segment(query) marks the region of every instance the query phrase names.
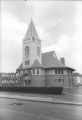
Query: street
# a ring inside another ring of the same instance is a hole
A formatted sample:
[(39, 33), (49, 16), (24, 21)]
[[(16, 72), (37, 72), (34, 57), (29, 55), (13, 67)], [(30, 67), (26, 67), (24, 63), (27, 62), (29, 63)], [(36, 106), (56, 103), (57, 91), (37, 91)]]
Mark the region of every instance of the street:
[(53, 104), (49, 103), (37, 102), (28, 101), (13, 99), (0, 98), (0, 120), (82, 120), (82, 106), (67, 105), (61, 104)]

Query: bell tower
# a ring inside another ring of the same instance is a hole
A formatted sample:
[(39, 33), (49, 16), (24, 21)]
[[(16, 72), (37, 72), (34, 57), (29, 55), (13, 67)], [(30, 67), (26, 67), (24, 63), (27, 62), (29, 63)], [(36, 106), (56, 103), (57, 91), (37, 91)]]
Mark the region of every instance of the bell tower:
[(29, 68), (29, 67), (33, 65), (31, 64), (33, 64), (35, 60), (39, 60), (37, 61), (41, 64), (42, 63), (41, 48), (41, 41), (39, 37), (33, 22), (32, 17), (29, 25), (28, 28), (28, 29), (23, 40), (23, 68)]

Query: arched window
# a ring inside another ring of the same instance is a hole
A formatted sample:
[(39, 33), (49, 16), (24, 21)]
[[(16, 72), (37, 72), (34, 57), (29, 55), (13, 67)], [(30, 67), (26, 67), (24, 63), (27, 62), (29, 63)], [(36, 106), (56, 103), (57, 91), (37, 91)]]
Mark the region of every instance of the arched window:
[(26, 46), (25, 49), (25, 56), (27, 56), (31, 53), (30, 52), (29, 46)]
[(37, 55), (40, 56), (40, 47), (37, 47)]

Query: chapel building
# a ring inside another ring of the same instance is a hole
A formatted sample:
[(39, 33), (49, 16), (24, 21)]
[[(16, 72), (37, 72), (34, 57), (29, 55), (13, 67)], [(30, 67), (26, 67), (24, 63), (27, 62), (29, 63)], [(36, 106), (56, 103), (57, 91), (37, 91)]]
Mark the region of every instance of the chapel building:
[(40, 39), (35, 27), (34, 22), (33, 24), (32, 18), (28, 27), (28, 29), (23, 40), (23, 49), (22, 62), (19, 67), (18, 67), (16, 71), (16, 75), (20, 84), (20, 86), (31, 87), (56, 87), (60, 86), (67, 87), (72, 87), (73, 85), (73, 78), (72, 73), (74, 70), (74, 69), (69, 67), (65, 65), (65, 60), (66, 59), (62, 58), (59, 60), (56, 55), (55, 51), (48, 52), (44, 53), (41, 52), (41, 39)]

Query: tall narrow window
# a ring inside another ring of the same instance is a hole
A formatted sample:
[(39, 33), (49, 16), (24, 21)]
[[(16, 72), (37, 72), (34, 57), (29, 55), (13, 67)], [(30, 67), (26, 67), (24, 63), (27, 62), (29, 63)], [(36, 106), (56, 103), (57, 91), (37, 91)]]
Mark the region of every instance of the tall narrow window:
[(63, 69), (61, 69), (61, 74), (63, 74)]
[(33, 69), (33, 74), (35, 74), (35, 69)]
[(40, 56), (40, 47), (37, 47), (37, 55)]
[(58, 74), (62, 73), (61, 72), (61, 69), (58, 69)]
[(57, 74), (57, 69), (55, 69), (55, 74)]
[(34, 35), (32, 38), (33, 41), (35, 41)]
[(37, 68), (37, 74), (39, 74), (39, 68)]
[(25, 55), (26, 57), (29, 56), (30, 52), (29, 46), (26, 46), (25, 49)]

